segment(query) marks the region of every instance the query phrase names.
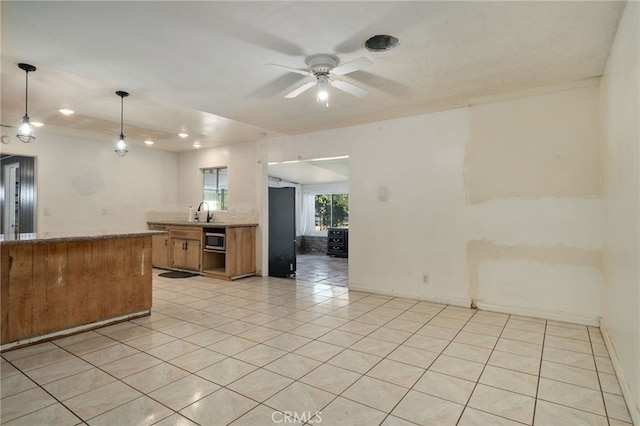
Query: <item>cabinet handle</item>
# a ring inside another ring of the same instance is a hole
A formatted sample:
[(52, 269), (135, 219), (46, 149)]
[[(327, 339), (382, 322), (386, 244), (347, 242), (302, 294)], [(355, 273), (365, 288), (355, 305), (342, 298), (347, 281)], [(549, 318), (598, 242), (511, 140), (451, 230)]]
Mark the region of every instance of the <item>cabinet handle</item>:
[(168, 239), (165, 239), (164, 241), (164, 245), (167, 246), (168, 244)]

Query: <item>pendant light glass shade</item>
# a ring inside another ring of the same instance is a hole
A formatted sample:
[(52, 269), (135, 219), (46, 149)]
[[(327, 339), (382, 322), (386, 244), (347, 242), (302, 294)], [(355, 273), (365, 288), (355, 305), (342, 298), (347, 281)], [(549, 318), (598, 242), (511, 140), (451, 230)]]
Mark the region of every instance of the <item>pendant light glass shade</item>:
[(16, 135), (18, 139), (25, 143), (29, 143), (35, 140), (34, 129), (30, 122), (28, 115), (24, 115), (22, 123), (18, 127), (17, 135)]
[(115, 153), (116, 152), (119, 156), (124, 156), (128, 151), (126, 141), (126, 137), (122, 134), (120, 134), (120, 137), (116, 145)]
[(18, 130), (16, 135), (18, 139), (25, 143), (33, 142), (36, 138), (35, 139), (34, 129), (30, 122), (28, 114), (28, 73), (36, 70), (36, 67), (32, 65), (24, 63), (19, 63), (18, 66), (20, 69), (24, 70), (26, 74), (25, 93), (25, 114), (22, 121), (18, 127)]
[(121, 130), (118, 142), (117, 142), (115, 151), (117, 155), (122, 156), (126, 155), (128, 151), (126, 142), (126, 138), (123, 132), (123, 99), (129, 95), (129, 93), (124, 91), (116, 91), (116, 94), (121, 97)]

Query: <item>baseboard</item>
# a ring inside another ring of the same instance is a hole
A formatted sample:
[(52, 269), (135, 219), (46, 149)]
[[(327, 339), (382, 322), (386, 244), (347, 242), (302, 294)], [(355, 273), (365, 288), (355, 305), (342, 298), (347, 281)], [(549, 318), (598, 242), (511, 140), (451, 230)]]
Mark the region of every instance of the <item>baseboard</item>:
[(600, 330), (602, 335), (615, 371), (619, 383), (633, 423), (635, 425), (640, 425), (640, 408), (632, 393), (631, 389), (627, 380), (608, 331), (604, 319), (602, 319), (600, 323)]
[[(600, 317), (566, 313), (560, 312), (544, 311), (521, 307), (500, 305), (477, 302), (477, 308), (483, 310), (508, 314), (525, 316), (592, 326), (599, 326), (600, 321)], [(348, 286), (349, 290), (366, 292), (376, 294), (394, 297), (422, 300), (430, 302), (470, 308), (470, 300), (463, 298), (451, 298), (425, 297), (411, 293), (391, 291), (353, 285), (350, 283)]]
[(509, 314), (539, 318), (549, 320), (565, 322), (598, 327), (600, 323), (600, 317), (598, 316), (575, 314), (562, 312), (548, 311), (515, 306), (508, 306), (477, 302), (478, 309)]
[(357, 291), (393, 297), (397, 297), (409, 299), (420, 300), (429, 302), (449, 305), (468, 308), (470, 307), (470, 303), (467, 299), (461, 298), (449, 298), (429, 297), (425, 297), (411, 293), (383, 290), (373, 288), (354, 285), (350, 283), (348, 285), (348, 289), (352, 291)]

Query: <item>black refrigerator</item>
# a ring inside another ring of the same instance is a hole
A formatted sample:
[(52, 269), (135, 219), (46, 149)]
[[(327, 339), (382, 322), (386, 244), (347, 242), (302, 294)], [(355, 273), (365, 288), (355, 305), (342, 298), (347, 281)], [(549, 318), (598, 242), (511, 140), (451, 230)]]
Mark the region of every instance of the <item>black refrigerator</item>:
[(296, 271), (296, 253), (295, 242), (296, 237), (295, 218), (295, 188), (289, 187), (281, 188), (269, 187), (269, 276), (278, 277), (289, 277), (295, 275)]

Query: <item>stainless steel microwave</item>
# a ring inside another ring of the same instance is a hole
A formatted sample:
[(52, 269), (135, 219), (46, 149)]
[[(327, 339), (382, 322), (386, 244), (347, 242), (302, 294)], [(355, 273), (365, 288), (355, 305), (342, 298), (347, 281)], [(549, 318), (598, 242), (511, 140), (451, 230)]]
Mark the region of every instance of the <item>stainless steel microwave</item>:
[(225, 251), (226, 248), (225, 243), (225, 233), (209, 232), (205, 232), (205, 250), (221, 251)]

